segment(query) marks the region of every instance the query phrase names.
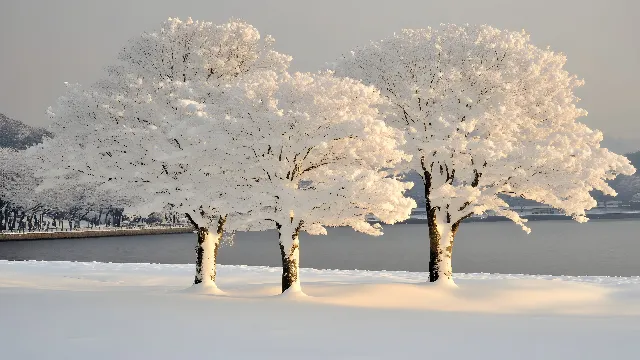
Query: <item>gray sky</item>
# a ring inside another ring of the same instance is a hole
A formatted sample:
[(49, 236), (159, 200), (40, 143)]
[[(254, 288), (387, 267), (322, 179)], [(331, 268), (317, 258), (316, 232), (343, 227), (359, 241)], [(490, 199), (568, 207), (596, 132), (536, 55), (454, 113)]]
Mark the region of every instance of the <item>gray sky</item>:
[(565, 53), (568, 58), (567, 69), (586, 80), (586, 85), (579, 90), (582, 105), (590, 114), (581, 121), (604, 132), (610, 146), (619, 152), (640, 148), (640, 117), (637, 112), (640, 80), (640, 0), (439, 0), (376, 0), (358, 1), (340, 0), (306, 1), (297, 0), (265, 1), (105, 0), (98, 2), (90, 0), (2, 0), (0, 15), (0, 112), (31, 125), (46, 126), (49, 122), (44, 112), (63, 92), (64, 81), (88, 84), (100, 77), (105, 66), (113, 62), (118, 51), (128, 39), (146, 30), (157, 28), (165, 18), (174, 17), (223, 22), (232, 17), (242, 18), (257, 27), (263, 33), (275, 36), (277, 49), (294, 57), (293, 70), (314, 71), (356, 46), (385, 37), (402, 28), (417, 28), (437, 25), (442, 22), (483, 24), (514, 30), (524, 29), (530, 33), (533, 43)]

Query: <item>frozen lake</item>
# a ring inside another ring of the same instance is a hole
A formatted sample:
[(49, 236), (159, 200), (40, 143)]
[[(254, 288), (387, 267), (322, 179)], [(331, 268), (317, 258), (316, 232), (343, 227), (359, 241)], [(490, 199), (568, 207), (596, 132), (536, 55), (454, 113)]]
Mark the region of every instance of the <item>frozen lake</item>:
[[(532, 232), (529, 236), (517, 226), (506, 222), (483, 222), (462, 224), (454, 246), (453, 266), (455, 272), (473, 273), (478, 272), (498, 273), (564, 275), (640, 276), (640, 220), (593, 220), (584, 224), (567, 221), (549, 221), (529, 222)], [(301, 266), (322, 269), (346, 269), (426, 271), (428, 264), (428, 244), (425, 224), (385, 226), (385, 235), (381, 237), (366, 236), (345, 228), (329, 229), (329, 236), (301, 236)], [(61, 260), (136, 263), (143, 262), (180, 264), (194, 262), (195, 234), (163, 235), (9, 242), (0, 242), (0, 260)], [(276, 232), (236, 234), (233, 245), (224, 244), (219, 255), (220, 264), (234, 264), (280, 266), (279, 250)]]

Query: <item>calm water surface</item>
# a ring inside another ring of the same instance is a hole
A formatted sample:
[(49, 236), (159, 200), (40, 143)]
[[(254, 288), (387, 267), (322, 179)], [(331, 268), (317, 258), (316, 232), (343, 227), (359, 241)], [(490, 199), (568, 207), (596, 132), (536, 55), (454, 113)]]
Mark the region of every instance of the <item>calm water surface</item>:
[[(466, 223), (461, 226), (454, 247), (453, 266), (455, 272), (472, 272), (577, 275), (640, 276), (640, 220), (593, 220), (584, 224), (567, 221), (551, 221), (529, 222), (532, 232), (529, 236), (517, 226), (506, 222)], [(301, 266), (311, 268), (426, 271), (428, 264), (428, 244), (425, 224), (385, 226), (385, 235), (380, 237), (367, 236), (345, 228), (329, 229), (328, 236), (301, 236)], [(89, 261), (135, 263), (194, 263), (195, 234), (162, 235), (5, 242), (0, 242), (0, 259), (9, 260)], [(224, 243), (219, 255), (219, 263), (276, 266), (281, 265), (276, 232), (237, 233), (232, 244)]]

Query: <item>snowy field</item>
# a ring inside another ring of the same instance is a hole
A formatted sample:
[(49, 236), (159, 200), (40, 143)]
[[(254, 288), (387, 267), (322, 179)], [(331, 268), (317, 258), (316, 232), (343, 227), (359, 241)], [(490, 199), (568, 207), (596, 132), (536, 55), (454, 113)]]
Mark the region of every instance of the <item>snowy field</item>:
[(194, 291), (187, 286), (192, 281), (193, 265), (120, 264), (57, 262), (0, 262), (0, 358), (8, 359), (289, 359), (636, 359), (640, 354), (640, 277), (625, 278), (466, 274), (456, 275), (457, 288), (426, 286), (426, 273), (345, 271), (302, 269), (304, 294), (279, 295), (280, 269), (264, 267), (219, 266), (218, 285), (224, 292), (217, 295)]

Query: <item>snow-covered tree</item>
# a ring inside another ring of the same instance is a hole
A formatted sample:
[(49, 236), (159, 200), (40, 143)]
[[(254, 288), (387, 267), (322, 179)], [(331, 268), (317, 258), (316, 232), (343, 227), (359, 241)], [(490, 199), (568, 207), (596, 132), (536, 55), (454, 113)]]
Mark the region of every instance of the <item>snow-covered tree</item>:
[(24, 177), (24, 172), (21, 168), (21, 163), (19, 159), (19, 152), (16, 150), (8, 148), (0, 148), (0, 199), (7, 201), (15, 196), (11, 195), (16, 191), (15, 187), (17, 182), (18, 184)]
[[(131, 210), (143, 216), (171, 205), (173, 210), (185, 213), (198, 232), (197, 255), (195, 283), (215, 286), (215, 263), (218, 246), (229, 214), (249, 211), (258, 198), (237, 189), (243, 178), (218, 141), (219, 122), (189, 115), (193, 103), (206, 102), (216, 89), (257, 71), (269, 70), (277, 74), (285, 72), (291, 59), (272, 50), (273, 41), (270, 37), (262, 38), (255, 28), (243, 22), (234, 20), (222, 25), (189, 20), (168, 19), (158, 31), (143, 34), (133, 40), (120, 52), (118, 64), (109, 68), (105, 77), (87, 88), (69, 84), (67, 93), (50, 112), (54, 122), (52, 129), (56, 136), (35, 150), (32, 155), (43, 167), (42, 175), (55, 186), (55, 182), (66, 182), (68, 177), (75, 174), (77, 183), (98, 183), (102, 188), (117, 192), (128, 198), (138, 198)], [(209, 92), (189, 92), (188, 89), (208, 89)]]
[(445, 25), (436, 29), (404, 30), (387, 39), (357, 49), (337, 62), (335, 68), (336, 74), (362, 80), (377, 87), (393, 106), (386, 111), (390, 123), (406, 132), (408, 151), (414, 156), (408, 167), (420, 173), (424, 181), (430, 244), (430, 280), (452, 279), (451, 259), (454, 237), (462, 221), (472, 215), (492, 210), (515, 221), (528, 231), (523, 220), (499, 197), (503, 194), (538, 201), (562, 210), (578, 221), (586, 221), (585, 210), (597, 205), (589, 192), (596, 189), (611, 195), (615, 191), (605, 182), (619, 174), (630, 174), (635, 171), (627, 159), (600, 147), (602, 134), (575, 120), (587, 113), (576, 105), (578, 100), (573, 90), (584, 83), (563, 69), (566, 59), (564, 55), (534, 46), (525, 32), (504, 31), (487, 26), (468, 26)]
[[(42, 218), (46, 215), (58, 221), (67, 220), (77, 223), (81, 220), (86, 219), (86, 214), (101, 207), (120, 207), (127, 203), (128, 199), (122, 199), (118, 194), (99, 188), (97, 184), (87, 183), (78, 184), (74, 178), (68, 177), (61, 179), (55, 185), (44, 183), (36, 176), (40, 166), (28, 155), (31, 150), (24, 150), (0, 149), (0, 209), (4, 210), (0, 215), (0, 228), (5, 230), (7, 214), (13, 213), (13, 222), (23, 223), (25, 230), (34, 230), (36, 221), (31, 221), (39, 218), (38, 223), (42, 222)], [(11, 227), (16, 228), (12, 222)], [(36, 191), (39, 187), (42, 191)]]
[[(18, 160), (18, 152), (15, 150), (7, 148), (0, 148), (0, 230), (8, 230), (10, 227), (10, 214), (13, 210), (12, 206), (12, 202), (16, 197), (19, 187), (20, 179), (24, 178), (24, 173), (20, 169), (20, 164)], [(14, 219), (18, 217), (14, 213)]]
[[(34, 195), (34, 190), (38, 184), (34, 174), (34, 170), (25, 159), (24, 155), (24, 151), (19, 151), (7, 148), (0, 148), (0, 213), (0, 225), (2, 225), (0, 230), (13, 229), (22, 225), (28, 213), (40, 207), (40, 203)], [(9, 217), (12, 213), (12, 220), (9, 224)]]
[(416, 202), (403, 196), (404, 191), (412, 186), (395, 179), (388, 170), (409, 157), (398, 148), (404, 141), (401, 132), (387, 125), (376, 107), (385, 101), (376, 89), (349, 79), (337, 78), (330, 72), (317, 74), (299, 73), (289, 76), (283, 76), (270, 72), (262, 72), (246, 78), (235, 87), (224, 89), (209, 103), (189, 104), (194, 118), (225, 119), (221, 123), (226, 135), (216, 140), (229, 142), (222, 147), (242, 168), (254, 195), (262, 195), (254, 218), (265, 219), (279, 231), (279, 245), (283, 263), (282, 290), (300, 291), (299, 271), (300, 253), (299, 235), (303, 230), (312, 235), (326, 234), (325, 226), (349, 226), (356, 230), (373, 235), (381, 235), (381, 227), (367, 222), (367, 214), (373, 214), (386, 223), (394, 223), (408, 218)]
[(130, 79), (137, 79), (141, 77), (147, 80), (188, 82), (201, 81), (210, 84), (223, 84), (257, 70), (271, 70), (279, 73), (286, 71), (291, 60), (290, 56), (279, 53), (273, 50), (274, 39), (270, 36), (261, 37), (257, 29), (243, 21), (233, 19), (223, 24), (214, 24), (210, 22), (194, 21), (190, 18), (185, 21), (175, 18), (168, 18), (158, 31), (147, 33), (132, 39), (129, 43), (119, 54), (118, 59), (122, 61), (122, 67), (115, 67), (111, 69), (125, 72)]
[(132, 205), (139, 201), (139, 197), (123, 192), (103, 187), (101, 181), (83, 181), (79, 180), (80, 173), (70, 173), (65, 177), (52, 182), (39, 184), (37, 190), (31, 196), (35, 198), (43, 211), (47, 213), (52, 219), (71, 222), (78, 226), (81, 221), (92, 222), (104, 214), (106, 219), (110, 214), (109, 225), (119, 226), (121, 216), (124, 208)]

